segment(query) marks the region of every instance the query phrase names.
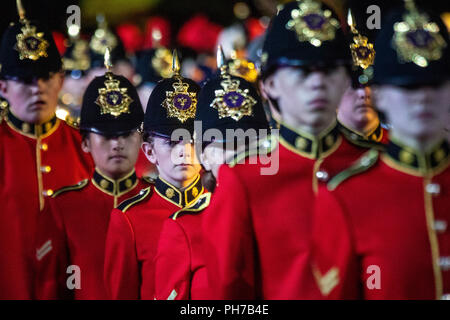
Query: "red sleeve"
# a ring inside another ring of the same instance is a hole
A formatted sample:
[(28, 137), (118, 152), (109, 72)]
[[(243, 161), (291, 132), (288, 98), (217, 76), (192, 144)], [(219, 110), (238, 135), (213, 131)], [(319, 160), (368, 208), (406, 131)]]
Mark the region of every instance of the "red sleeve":
[(169, 219), (164, 222), (162, 231), (160, 235), (155, 263), (155, 298), (158, 300), (186, 300), (190, 299), (191, 261), (191, 251), (187, 237), (182, 227), (175, 220)]
[(315, 207), (315, 212), (313, 220), (312, 245), (312, 268), (315, 280), (322, 294), (325, 299), (354, 299), (358, 298), (359, 275), (356, 255), (348, 219), (345, 215), (345, 208), (339, 201), (337, 197), (324, 186), (320, 188)]
[(255, 293), (255, 258), (256, 252), (254, 235), (248, 198), (243, 184), (232, 169), (223, 164), (219, 171), (219, 185), (215, 191), (210, 205), (204, 213), (203, 228), (204, 238), (205, 260), (212, 299), (251, 299), (258, 298)]
[(44, 209), (39, 214), (36, 238), (35, 263), (36, 261), (35, 290), (35, 297), (38, 299), (69, 299), (73, 298), (73, 291), (68, 289), (66, 283), (68, 275), (66, 272), (67, 268), (70, 264), (69, 251), (67, 245), (67, 241), (62, 214), (58, 207), (56, 199), (51, 199), (45, 203)]
[(110, 298), (113, 299), (129, 299), (134, 300), (139, 299), (140, 294), (140, 273), (136, 250), (134, 233), (131, 223), (125, 214), (121, 210), (114, 209), (111, 214), (105, 245), (105, 256), (104, 275), (105, 287)]

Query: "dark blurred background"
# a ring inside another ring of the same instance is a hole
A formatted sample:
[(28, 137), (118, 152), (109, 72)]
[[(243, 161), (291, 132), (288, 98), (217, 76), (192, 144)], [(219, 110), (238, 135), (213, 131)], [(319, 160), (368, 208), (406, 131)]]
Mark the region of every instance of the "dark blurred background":
[[(265, 0), (133, 0), (62, 0), (58, 1), (42, 0), (22, 0), (23, 4), (26, 9), (28, 18), (46, 21), (52, 29), (66, 33), (65, 25), (68, 15), (66, 11), (67, 7), (74, 4), (79, 5), (81, 9), (82, 31), (88, 33), (96, 28), (95, 14), (100, 12), (104, 13), (109, 23), (113, 27), (125, 22), (131, 22), (142, 28), (149, 16), (157, 15), (162, 16), (170, 20), (173, 36), (177, 33), (178, 29), (191, 17), (198, 13), (204, 14), (213, 22), (223, 26), (228, 26), (239, 19), (233, 10), (236, 2), (245, 2), (250, 10), (249, 15), (255, 17), (272, 16), (276, 9), (276, 4), (287, 1)], [(368, 34), (371, 39), (376, 31), (365, 31), (365, 20), (368, 16), (366, 12), (367, 7), (374, 4), (380, 6), (382, 15), (386, 14), (391, 8), (402, 4), (402, 0), (335, 0), (323, 1), (331, 4), (337, 11), (346, 12), (346, 7), (351, 6), (358, 26), (361, 31)], [(1, 5), (2, 18), (0, 24), (0, 29), (2, 33), (11, 21), (17, 20), (16, 0), (2, 0)], [(450, 1), (415, 0), (417, 4), (439, 12), (450, 12)]]

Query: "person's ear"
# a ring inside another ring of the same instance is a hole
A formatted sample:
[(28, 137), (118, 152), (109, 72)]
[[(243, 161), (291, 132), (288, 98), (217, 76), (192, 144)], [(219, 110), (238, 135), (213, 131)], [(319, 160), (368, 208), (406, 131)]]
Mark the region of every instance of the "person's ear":
[(57, 78), (58, 82), (58, 88), (57, 88), (59, 92), (62, 88), (64, 83), (65, 77), (63, 72), (58, 72), (57, 74), (58, 80)]
[(278, 82), (276, 81), (275, 76), (277, 72), (275, 72), (275, 73), (267, 77), (264, 81), (261, 86), (261, 91), (263, 96), (267, 99), (272, 98), (270, 99), (275, 99), (275, 100), (279, 98), (280, 94), (278, 86)]
[(5, 94), (6, 96), (8, 89), (7, 91), (8, 87), (7, 82), (6, 80), (0, 80), (0, 94), (4, 97), (6, 98)]
[(91, 151), (91, 147), (89, 137), (88, 135), (87, 137), (85, 137), (82, 141), (81, 145), (82, 149), (85, 153), (90, 153)]
[(141, 147), (146, 157), (152, 164), (157, 165), (157, 160), (154, 149), (154, 143), (145, 142), (144, 140)]
[(208, 150), (208, 147), (201, 153), (200, 158), (201, 163), (206, 171), (211, 171), (212, 169), (212, 167), (208, 159), (209, 158), (207, 154)]

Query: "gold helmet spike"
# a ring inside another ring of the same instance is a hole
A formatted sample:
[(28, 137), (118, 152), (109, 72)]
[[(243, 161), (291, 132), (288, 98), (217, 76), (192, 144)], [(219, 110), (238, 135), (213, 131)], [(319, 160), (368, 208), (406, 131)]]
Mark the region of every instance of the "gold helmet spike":
[(174, 49), (173, 54), (172, 67), (173, 75), (176, 76), (180, 76), (180, 72), (181, 68), (180, 63), (178, 56), (178, 54), (176, 49)]
[(108, 46), (105, 51), (104, 58), (104, 64), (107, 70), (110, 71), (112, 67), (111, 56), (110, 49)]
[(221, 45), (218, 45), (217, 54), (217, 68), (220, 70), (222, 75), (226, 73), (227, 72), (227, 68), (226, 59), (224, 54), (223, 49)]
[(356, 24), (352, 13), (350, 8), (348, 11), (347, 20), (347, 24), (350, 26), (352, 33), (357, 34), (358, 32), (356, 28)]
[(25, 15), (26, 12), (25, 11), (22, 4), (21, 0), (16, 0), (16, 3), (19, 16), (20, 20), (20, 21), (24, 21), (26, 20)]

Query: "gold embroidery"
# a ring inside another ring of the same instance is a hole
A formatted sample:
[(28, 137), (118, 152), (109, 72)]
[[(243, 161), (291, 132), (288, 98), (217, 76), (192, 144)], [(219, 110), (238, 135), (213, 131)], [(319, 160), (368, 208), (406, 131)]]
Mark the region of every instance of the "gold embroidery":
[(336, 30), (340, 27), (339, 23), (336, 19), (332, 18), (332, 12), (329, 10), (321, 10), (321, 3), (313, 0), (306, 0), (304, 1), (298, 2), (298, 9), (292, 10), (291, 15), (292, 19), (288, 21), (286, 28), (289, 30), (294, 30), (297, 34), (298, 40), (302, 42), (308, 42), (314, 46), (318, 47), (321, 46), (322, 42), (334, 39)]
[(429, 17), (425, 14), (421, 14), (416, 8), (413, 0), (405, 0), (405, 5), (408, 12), (403, 15), (403, 21), (394, 24), (394, 36), (392, 40), (392, 44), (398, 55), (398, 59), (402, 63), (412, 62), (421, 67), (427, 67), (430, 61), (439, 60), (442, 56), (443, 50), (447, 45), (445, 41), (439, 32), (439, 26), (435, 23), (429, 21)]
[(127, 95), (127, 88), (119, 88), (120, 81), (113, 78), (112, 73), (108, 72), (105, 75), (107, 79), (104, 83), (106, 87), (98, 89), (99, 95), (95, 103), (101, 107), (101, 114), (110, 114), (115, 117), (117, 117), (123, 113), (130, 113), (129, 108), (130, 104), (134, 101)]

